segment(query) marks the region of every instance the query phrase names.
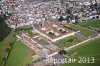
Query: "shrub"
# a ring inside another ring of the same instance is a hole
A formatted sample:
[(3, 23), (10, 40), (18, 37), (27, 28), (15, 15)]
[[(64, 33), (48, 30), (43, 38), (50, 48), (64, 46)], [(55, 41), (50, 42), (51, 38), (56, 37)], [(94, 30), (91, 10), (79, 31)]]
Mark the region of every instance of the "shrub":
[(55, 34), (51, 32), (47, 33), (50, 35), (54, 35)]
[(73, 42), (73, 39), (69, 39), (66, 41), (70, 42)]
[(68, 53), (64, 50), (61, 50), (57, 53), (61, 55)]

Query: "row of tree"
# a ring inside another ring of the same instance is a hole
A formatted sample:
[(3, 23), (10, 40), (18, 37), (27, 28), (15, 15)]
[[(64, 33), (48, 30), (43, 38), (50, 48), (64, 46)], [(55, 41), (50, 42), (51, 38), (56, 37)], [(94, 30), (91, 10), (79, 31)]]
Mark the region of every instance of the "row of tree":
[(5, 37), (9, 35), (11, 31), (11, 30), (10, 26), (9, 28), (5, 21), (7, 18), (8, 17), (4, 14), (2, 15), (0, 15), (0, 41), (2, 41)]

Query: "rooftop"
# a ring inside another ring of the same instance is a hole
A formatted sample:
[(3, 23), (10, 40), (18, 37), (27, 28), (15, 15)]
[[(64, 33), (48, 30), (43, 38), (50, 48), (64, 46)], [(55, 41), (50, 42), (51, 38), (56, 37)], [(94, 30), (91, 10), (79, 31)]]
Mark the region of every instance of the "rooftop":
[(64, 27), (64, 26), (59, 23), (53, 22), (47, 22), (49, 23), (45, 23), (41, 25), (43, 26), (37, 27), (34, 29), (39, 33), (44, 35), (42, 36), (48, 37), (50, 39), (54, 39), (59, 38), (63, 36), (67, 35), (73, 32), (73, 31), (69, 29)]
[(27, 34), (29, 33), (21, 33), (21, 34), (17, 36), (17, 37), (21, 39), (22, 43), (23, 42), (28, 46), (32, 48), (38, 49), (42, 52), (47, 54), (50, 55), (61, 50), (62, 48), (59, 47), (51, 43), (50, 43), (47, 41), (42, 37), (38, 34), (35, 34), (35, 35), (31, 37)]

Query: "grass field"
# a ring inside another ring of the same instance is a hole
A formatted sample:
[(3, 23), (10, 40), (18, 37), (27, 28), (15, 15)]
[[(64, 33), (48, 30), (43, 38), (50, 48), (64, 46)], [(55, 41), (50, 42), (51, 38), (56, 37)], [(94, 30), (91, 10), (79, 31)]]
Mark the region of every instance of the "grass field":
[(70, 63), (72, 64), (68, 63), (70, 64), (67, 63), (61, 66), (100, 66), (100, 43), (100, 39), (96, 39), (96, 40), (91, 41), (84, 44), (80, 46), (75, 48), (72, 50), (68, 52), (68, 55), (75, 58), (82, 57), (94, 57), (95, 59), (99, 59), (99, 60), (95, 60), (95, 63), (79, 63), (81, 64), (77, 63)]
[[(82, 41), (84, 41), (82, 39), (75, 35), (74, 35), (67, 37), (57, 41), (57, 44), (64, 46), (65, 48), (68, 47), (69, 47)], [(71, 41), (71, 42), (70, 43), (70, 41)]]
[(77, 24), (84, 27), (91, 28), (92, 27), (100, 30), (100, 20), (94, 20), (92, 21), (81, 22)]
[(0, 43), (0, 66), (3, 66), (1, 65), (5, 62), (1, 59), (7, 56), (7, 52), (4, 50), (9, 47), (9, 43), (12, 42), (13, 42), (14, 38), (13, 35), (16, 33), (12, 32), (1, 42)]
[(14, 45), (10, 55), (6, 64), (6, 66), (26, 66), (27, 63), (31, 62), (32, 58), (32, 55), (29, 54), (31, 54), (30, 51), (32, 51), (30, 48), (23, 44), (21, 43), (23, 42), (17, 41), (16, 41)]
[(68, 23), (64, 24), (64, 25), (76, 31), (80, 31), (83, 35), (87, 36), (91, 36), (91, 35), (95, 34), (95, 31), (90, 30), (85, 28), (80, 27), (73, 24), (69, 24)]

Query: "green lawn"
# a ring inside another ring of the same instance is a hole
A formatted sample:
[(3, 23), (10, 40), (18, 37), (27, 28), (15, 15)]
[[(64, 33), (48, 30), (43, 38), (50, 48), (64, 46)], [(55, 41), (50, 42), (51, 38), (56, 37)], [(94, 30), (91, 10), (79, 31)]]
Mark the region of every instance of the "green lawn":
[(100, 20), (94, 20), (92, 21), (81, 22), (77, 24), (84, 27), (91, 28), (92, 27), (100, 30)]
[(30, 48), (23, 44), (21, 43), (23, 42), (17, 41), (16, 41), (14, 45), (10, 55), (6, 64), (6, 66), (26, 66), (26, 64), (32, 61), (32, 54), (31, 56), (29, 52), (32, 51)]
[(7, 52), (4, 50), (9, 47), (9, 43), (12, 42), (13, 42), (14, 38), (13, 35), (16, 34), (12, 31), (1, 43), (0, 41), (0, 66), (2, 66), (2, 65), (4, 61), (2, 61), (2, 57), (3, 58), (7, 56)]
[(67, 23), (63, 25), (66, 26), (76, 31), (80, 31), (83, 35), (87, 36), (91, 36), (91, 35), (95, 34), (95, 31), (90, 30), (85, 28), (80, 27), (73, 24), (69, 24)]
[(84, 64), (82, 63), (83, 64), (75, 63), (70, 64), (69, 62), (69, 64), (67, 63), (61, 66), (100, 66), (100, 43), (100, 39), (96, 39), (96, 40), (91, 41), (84, 44), (80, 46), (75, 48), (72, 50), (68, 52), (68, 55), (75, 58), (82, 57), (95, 57), (93, 58), (98, 59), (99, 57), (99, 60), (96, 60), (95, 63), (91, 64), (87, 63), (89, 64), (85, 63)]
[[(83, 41), (82, 39), (75, 35), (73, 35), (68, 37), (67, 37), (57, 41), (57, 44), (64, 46), (65, 48), (71, 46), (80, 42)], [(74, 40), (71, 42), (67, 40), (69, 40)]]

